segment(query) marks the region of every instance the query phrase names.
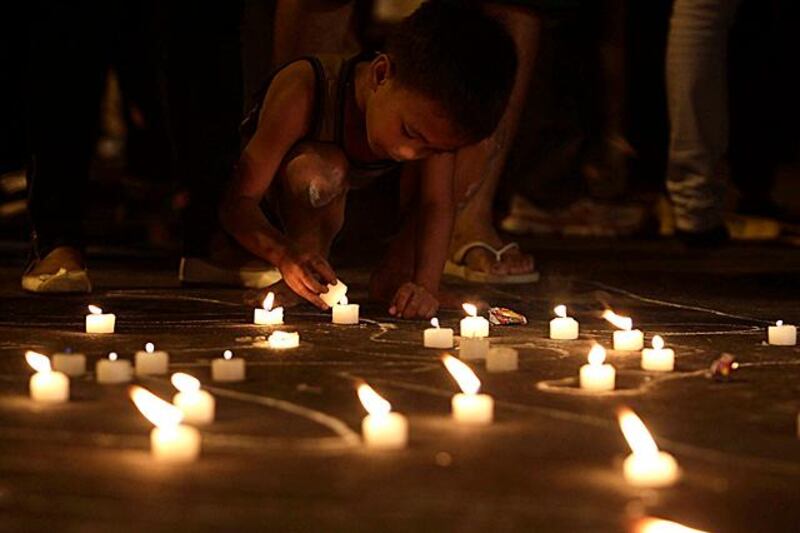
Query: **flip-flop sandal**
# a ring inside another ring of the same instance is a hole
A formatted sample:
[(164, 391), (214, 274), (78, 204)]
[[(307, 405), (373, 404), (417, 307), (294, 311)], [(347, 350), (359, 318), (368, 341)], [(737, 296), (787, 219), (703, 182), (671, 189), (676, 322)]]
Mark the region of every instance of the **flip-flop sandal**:
[(60, 293), (64, 294), (69, 293), (90, 293), (92, 289), (90, 280), (86, 269), (71, 271), (61, 268), (54, 274), (34, 274), (30, 273), (34, 265), (32, 264), (22, 277), (21, 284), (23, 289), (29, 292), (40, 293)]
[(471, 269), (463, 262), (467, 253), (476, 248), (484, 249), (494, 254), (497, 263), (501, 262), (504, 254), (513, 249), (519, 249), (518, 243), (514, 242), (508, 244), (499, 249), (495, 248), (483, 241), (473, 241), (459, 248), (450, 260), (446, 261), (444, 272), (447, 275), (459, 278), (469, 282), (478, 283), (505, 284), (520, 284), (537, 282), (540, 277), (540, 272), (534, 272), (523, 274), (494, 274)]

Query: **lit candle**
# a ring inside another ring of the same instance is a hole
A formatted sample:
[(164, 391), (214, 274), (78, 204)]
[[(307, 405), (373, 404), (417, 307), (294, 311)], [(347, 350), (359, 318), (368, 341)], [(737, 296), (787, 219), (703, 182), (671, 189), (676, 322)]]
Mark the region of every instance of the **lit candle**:
[(169, 356), (167, 352), (163, 351), (155, 351), (155, 347), (153, 343), (147, 342), (144, 351), (137, 351), (135, 355), (135, 372), (137, 376), (152, 375), (163, 375), (168, 372)]
[(368, 385), (364, 383), (360, 385), (357, 390), (360, 401), (369, 414), (362, 421), (362, 433), (365, 444), (370, 448), (391, 449), (400, 449), (406, 446), (408, 438), (408, 423), (405, 416), (391, 411), (391, 404), (383, 398)]
[(85, 325), (86, 333), (106, 334), (110, 333), (114, 333), (116, 316), (113, 314), (104, 314), (102, 309), (93, 305), (89, 305), (88, 308), (90, 312), (85, 318)]
[(54, 370), (61, 372), (71, 377), (76, 377), (84, 375), (86, 371), (86, 358), (84, 354), (71, 352), (68, 348), (64, 353), (55, 353), (52, 357), (52, 366)]
[(245, 360), (242, 358), (234, 358), (231, 350), (225, 350), (222, 358), (217, 358), (212, 361), (211, 370), (213, 381), (224, 382), (232, 382), (243, 381), (245, 378)]
[(449, 328), (441, 328), (438, 318), (435, 317), (431, 319), (432, 327), (424, 330), (423, 340), (425, 348), (448, 349), (453, 348), (454, 343), (453, 338), (453, 329)]
[(267, 339), (268, 346), (273, 349), (280, 349), (278, 350), (297, 348), (300, 342), (299, 332), (274, 331)]
[(205, 390), (201, 390), (201, 385), (199, 380), (189, 374), (181, 373), (176, 373), (171, 376), (171, 382), (179, 392), (173, 397), (173, 404), (183, 413), (183, 421), (189, 424), (196, 425), (203, 425), (213, 422), (215, 414), (215, 400), (213, 396)]
[(651, 435), (642, 421), (633, 411), (627, 408), (621, 408), (618, 412), (619, 423), (624, 436), (633, 452), (625, 460), (623, 466), (624, 477), (629, 484), (639, 487), (664, 487), (674, 484), (680, 476), (680, 471), (676, 460), (669, 454), (659, 450)]
[(518, 353), (516, 349), (509, 347), (494, 347), (489, 350), (486, 360), (486, 369), (490, 372), (501, 372), (516, 371), (518, 368)]
[(567, 308), (563, 305), (558, 305), (553, 309), (557, 317), (550, 321), (550, 338), (557, 340), (573, 340), (578, 338), (579, 334), (579, 323), (574, 319), (567, 316)]
[(151, 447), (151, 454), (156, 460), (171, 462), (191, 462), (198, 458), (201, 447), (201, 436), (197, 429), (180, 423), (183, 416), (180, 409), (156, 396), (142, 387), (133, 386), (130, 393), (132, 400), (141, 413), (156, 426), (150, 433)]
[(332, 307), (332, 321), (334, 324), (345, 325), (353, 325), (359, 323), (359, 304), (349, 304), (347, 296), (342, 296), (339, 302)]
[(262, 308), (258, 308), (254, 309), (254, 324), (261, 325), (282, 325), (284, 322), (284, 311), (283, 307), (278, 307), (273, 309), (274, 297), (274, 293), (269, 291), (262, 304)]
[(610, 391), (615, 389), (615, 370), (613, 366), (609, 364), (604, 364), (606, 353), (605, 349), (599, 344), (595, 344), (590, 351), (588, 355), (588, 364), (581, 366), (579, 375), (581, 388), (590, 391)]
[(675, 358), (673, 349), (664, 349), (664, 341), (661, 336), (655, 335), (652, 341), (653, 349), (643, 349), (642, 354), (641, 366), (643, 370), (656, 371), (670, 371), (674, 370), (674, 362)]
[(327, 285), (328, 292), (320, 294), (320, 298), (330, 307), (332, 307), (341, 301), (343, 297), (347, 294), (348, 288), (342, 281), (337, 279), (336, 283)]
[(130, 382), (132, 377), (132, 367), (129, 360), (118, 359), (118, 355), (114, 352), (110, 352), (108, 358), (98, 360), (95, 367), (95, 371), (97, 382), (103, 384), (117, 384)]
[(626, 351), (638, 351), (643, 349), (644, 345), (644, 336), (641, 330), (632, 330), (633, 323), (631, 318), (618, 315), (610, 310), (606, 310), (601, 316), (620, 330), (613, 333), (613, 346), (615, 350)]
[(459, 357), (463, 360), (486, 360), (490, 347), (490, 341), (488, 337), (461, 337), (459, 340)]
[(797, 328), (793, 325), (785, 325), (782, 320), (777, 321), (775, 326), (768, 327), (768, 343), (771, 345), (792, 346), (796, 345), (797, 333)]
[(461, 337), (489, 337), (489, 321), (482, 317), (477, 316), (477, 309), (475, 305), (467, 303), (461, 305), (468, 316), (464, 318), (460, 321), (460, 333)]
[(48, 357), (42, 354), (28, 350), (25, 355), (27, 363), (37, 372), (30, 378), (29, 385), (30, 394), (32, 399), (39, 402), (56, 403), (60, 403), (68, 401), (70, 388), (69, 379), (66, 374), (61, 372), (52, 370), (50, 361)]
[(651, 517), (647, 517), (638, 520), (634, 526), (633, 533), (707, 533), (706, 531), (692, 528), (672, 521)]
[(443, 359), (445, 366), (461, 388), (462, 392), (453, 396), (451, 402), (452, 416), (458, 423), (478, 425), (491, 423), (493, 419), (494, 401), (492, 397), (486, 394), (478, 394), (481, 383), (470, 367), (458, 359), (447, 354)]

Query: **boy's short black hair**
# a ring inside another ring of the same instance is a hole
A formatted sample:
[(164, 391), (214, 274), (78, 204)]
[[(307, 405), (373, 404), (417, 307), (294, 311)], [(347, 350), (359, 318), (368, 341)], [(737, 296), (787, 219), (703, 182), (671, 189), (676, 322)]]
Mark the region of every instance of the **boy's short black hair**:
[(387, 52), (394, 63), (398, 82), (404, 86), (422, 93), (442, 105), (450, 118), (472, 142), (489, 136), (495, 129), (505, 109), (515, 76), (517, 59), (514, 42), (499, 22), (486, 15), (472, 2), (449, 0), (429, 0), (401, 22), (388, 39)]

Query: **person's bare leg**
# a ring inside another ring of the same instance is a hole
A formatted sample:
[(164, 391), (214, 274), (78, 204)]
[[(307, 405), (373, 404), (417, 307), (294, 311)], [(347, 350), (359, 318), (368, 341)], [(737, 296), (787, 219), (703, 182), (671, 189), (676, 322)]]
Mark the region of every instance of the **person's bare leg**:
[[(456, 219), (451, 254), (467, 243), (474, 241), (483, 241), (497, 248), (502, 248), (503, 242), (493, 225), (492, 214), (494, 196), (510, 149), (517, 130), (520, 115), (529, 87), (537, 50), (540, 30), (540, 19), (529, 9), (508, 6), (488, 5), (485, 10), (503, 23), (517, 44), (518, 66), (515, 81), (506, 110), (497, 128), (491, 137), (479, 143), (460, 150), (456, 158), (456, 179), (457, 197), (466, 198), (466, 202), (460, 209)], [(513, 250), (504, 255), (503, 262), (496, 262), (494, 255), (483, 249), (473, 249), (463, 259), (471, 269), (498, 274), (514, 274), (534, 272), (534, 262), (532, 256)]]
[(353, 7), (354, 2), (350, 0), (277, 0), (275, 15), (273, 47), (273, 65), (279, 65), (303, 55), (314, 53), (355, 53), (358, 48), (352, 27)]
[[(338, 147), (326, 143), (300, 143), (294, 148), (283, 165), (278, 176), (279, 180), (271, 202), (276, 207), (288, 237), (297, 249), (315, 252), (324, 257), (328, 256), (332, 242), (343, 226), (347, 189), (347, 160)], [(268, 292), (275, 292), (275, 305), (291, 306), (304, 301), (282, 281), (272, 286), (245, 294), (245, 301), (258, 306)]]

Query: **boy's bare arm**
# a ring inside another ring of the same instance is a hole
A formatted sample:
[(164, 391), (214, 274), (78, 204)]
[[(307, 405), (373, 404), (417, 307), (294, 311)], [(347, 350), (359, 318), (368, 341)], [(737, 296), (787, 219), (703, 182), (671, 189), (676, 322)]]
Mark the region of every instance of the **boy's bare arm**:
[(419, 225), (416, 234), (415, 274), (414, 281), (436, 295), (438, 291), (449, 247), (454, 221), (455, 210), (454, 189), (454, 154), (448, 153), (429, 157), (424, 161), (420, 186)]
[(454, 154), (440, 154), (426, 159), (423, 163), (420, 184), (420, 199), (415, 236), (415, 269), (413, 281), (402, 285), (397, 291), (389, 309), (390, 314), (407, 318), (431, 318), (439, 308), (438, 294), (444, 265), (447, 257), (455, 213), (454, 190)]
[(241, 155), (236, 173), (222, 203), (220, 217), (223, 226), (243, 247), (279, 268), (289, 286), (296, 292), (319, 307), (326, 307), (317, 294), (327, 291), (317, 278), (327, 281), (335, 281), (335, 274), (323, 258), (294, 249), (285, 235), (272, 226), (262, 212), (260, 205), (288, 153), (308, 132), (314, 103), (314, 73), (308, 62), (296, 62), (277, 74), (264, 98), (257, 129)]

